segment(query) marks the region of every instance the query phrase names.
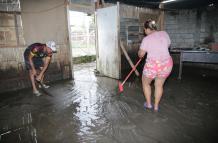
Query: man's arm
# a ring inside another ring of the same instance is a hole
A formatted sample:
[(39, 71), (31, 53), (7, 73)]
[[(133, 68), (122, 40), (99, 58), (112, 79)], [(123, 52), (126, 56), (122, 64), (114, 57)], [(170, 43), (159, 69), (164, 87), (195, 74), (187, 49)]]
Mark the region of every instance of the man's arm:
[(45, 57), (44, 65), (40, 73), (37, 77), (37, 80), (40, 81), (41, 81), (44, 74), (47, 69), (49, 64), (51, 60), (51, 57)]

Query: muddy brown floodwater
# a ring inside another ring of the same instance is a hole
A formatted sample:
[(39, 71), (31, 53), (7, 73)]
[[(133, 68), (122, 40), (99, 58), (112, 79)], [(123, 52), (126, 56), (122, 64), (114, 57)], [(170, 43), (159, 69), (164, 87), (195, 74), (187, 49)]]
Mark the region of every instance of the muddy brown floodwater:
[(218, 78), (217, 71), (205, 70), (197, 68), (184, 67), (182, 80), (177, 80), (177, 69), (174, 67), (174, 72), (167, 81), (164, 88), (164, 94), (160, 106), (160, 113), (148, 112), (143, 109), (144, 98), (142, 92), (141, 83), (139, 79), (134, 80), (134, 82), (127, 82), (124, 86), (124, 91), (123, 95), (117, 94), (117, 80), (105, 77), (95, 76), (94, 71), (95, 67), (95, 63), (89, 63), (74, 66), (74, 80), (52, 83), (49, 91), (53, 96), (43, 96), (37, 97), (33, 96), (30, 89), (23, 90), (9, 93), (0, 94), (0, 142), (3, 143), (208, 143), (217, 142), (218, 122), (218, 101), (217, 84)]

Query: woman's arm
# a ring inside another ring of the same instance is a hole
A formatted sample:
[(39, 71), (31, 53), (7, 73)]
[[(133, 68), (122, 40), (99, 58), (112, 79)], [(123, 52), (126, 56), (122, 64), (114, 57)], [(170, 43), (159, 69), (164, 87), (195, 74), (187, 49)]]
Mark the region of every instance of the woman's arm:
[(143, 58), (146, 52), (147, 51), (145, 51), (141, 49), (139, 49), (138, 54), (139, 58)]

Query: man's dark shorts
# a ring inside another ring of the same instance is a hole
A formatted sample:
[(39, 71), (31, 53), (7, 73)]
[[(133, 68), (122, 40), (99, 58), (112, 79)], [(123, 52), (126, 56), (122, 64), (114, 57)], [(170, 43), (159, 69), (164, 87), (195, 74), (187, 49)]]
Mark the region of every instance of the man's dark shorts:
[[(35, 69), (40, 69), (40, 67), (43, 67), (44, 63), (43, 65), (43, 61), (42, 58), (37, 58), (33, 57), (33, 63), (35, 67)], [(31, 66), (28, 60), (28, 59), (25, 58), (25, 65), (27, 70), (30, 70), (31, 68)]]
[[(24, 56), (23, 54), (24, 58), (25, 64), (27, 70), (30, 70), (31, 68), (31, 66), (28, 59), (29, 55), (31, 51), (31, 47), (29, 46), (24, 52)], [(33, 63), (35, 67), (35, 69), (40, 69), (40, 67), (43, 67), (44, 63), (42, 58), (38, 57), (33, 57), (32, 61), (33, 59)]]

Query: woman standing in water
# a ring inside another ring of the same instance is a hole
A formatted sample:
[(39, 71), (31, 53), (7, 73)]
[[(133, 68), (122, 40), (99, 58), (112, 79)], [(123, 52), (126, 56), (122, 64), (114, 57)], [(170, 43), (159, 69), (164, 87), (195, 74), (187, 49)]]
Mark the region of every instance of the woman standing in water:
[(154, 20), (147, 20), (144, 24), (144, 30), (146, 35), (147, 35), (143, 40), (141, 44), (140, 48), (138, 52), (138, 55), (141, 59), (147, 53), (146, 63), (145, 64), (143, 70), (142, 78), (142, 82), (143, 90), (146, 101), (144, 104), (144, 108), (147, 109), (152, 109), (153, 107), (151, 103), (151, 85), (150, 85), (153, 80), (155, 80), (154, 84), (155, 88), (154, 95), (155, 99), (154, 104), (154, 111), (158, 111), (159, 109), (159, 103), (161, 99), (163, 92), (163, 86), (165, 81), (170, 74), (173, 66), (173, 62), (168, 50), (169, 47), (171, 43), (170, 39), (168, 35), (165, 31), (157, 31), (157, 26)]

